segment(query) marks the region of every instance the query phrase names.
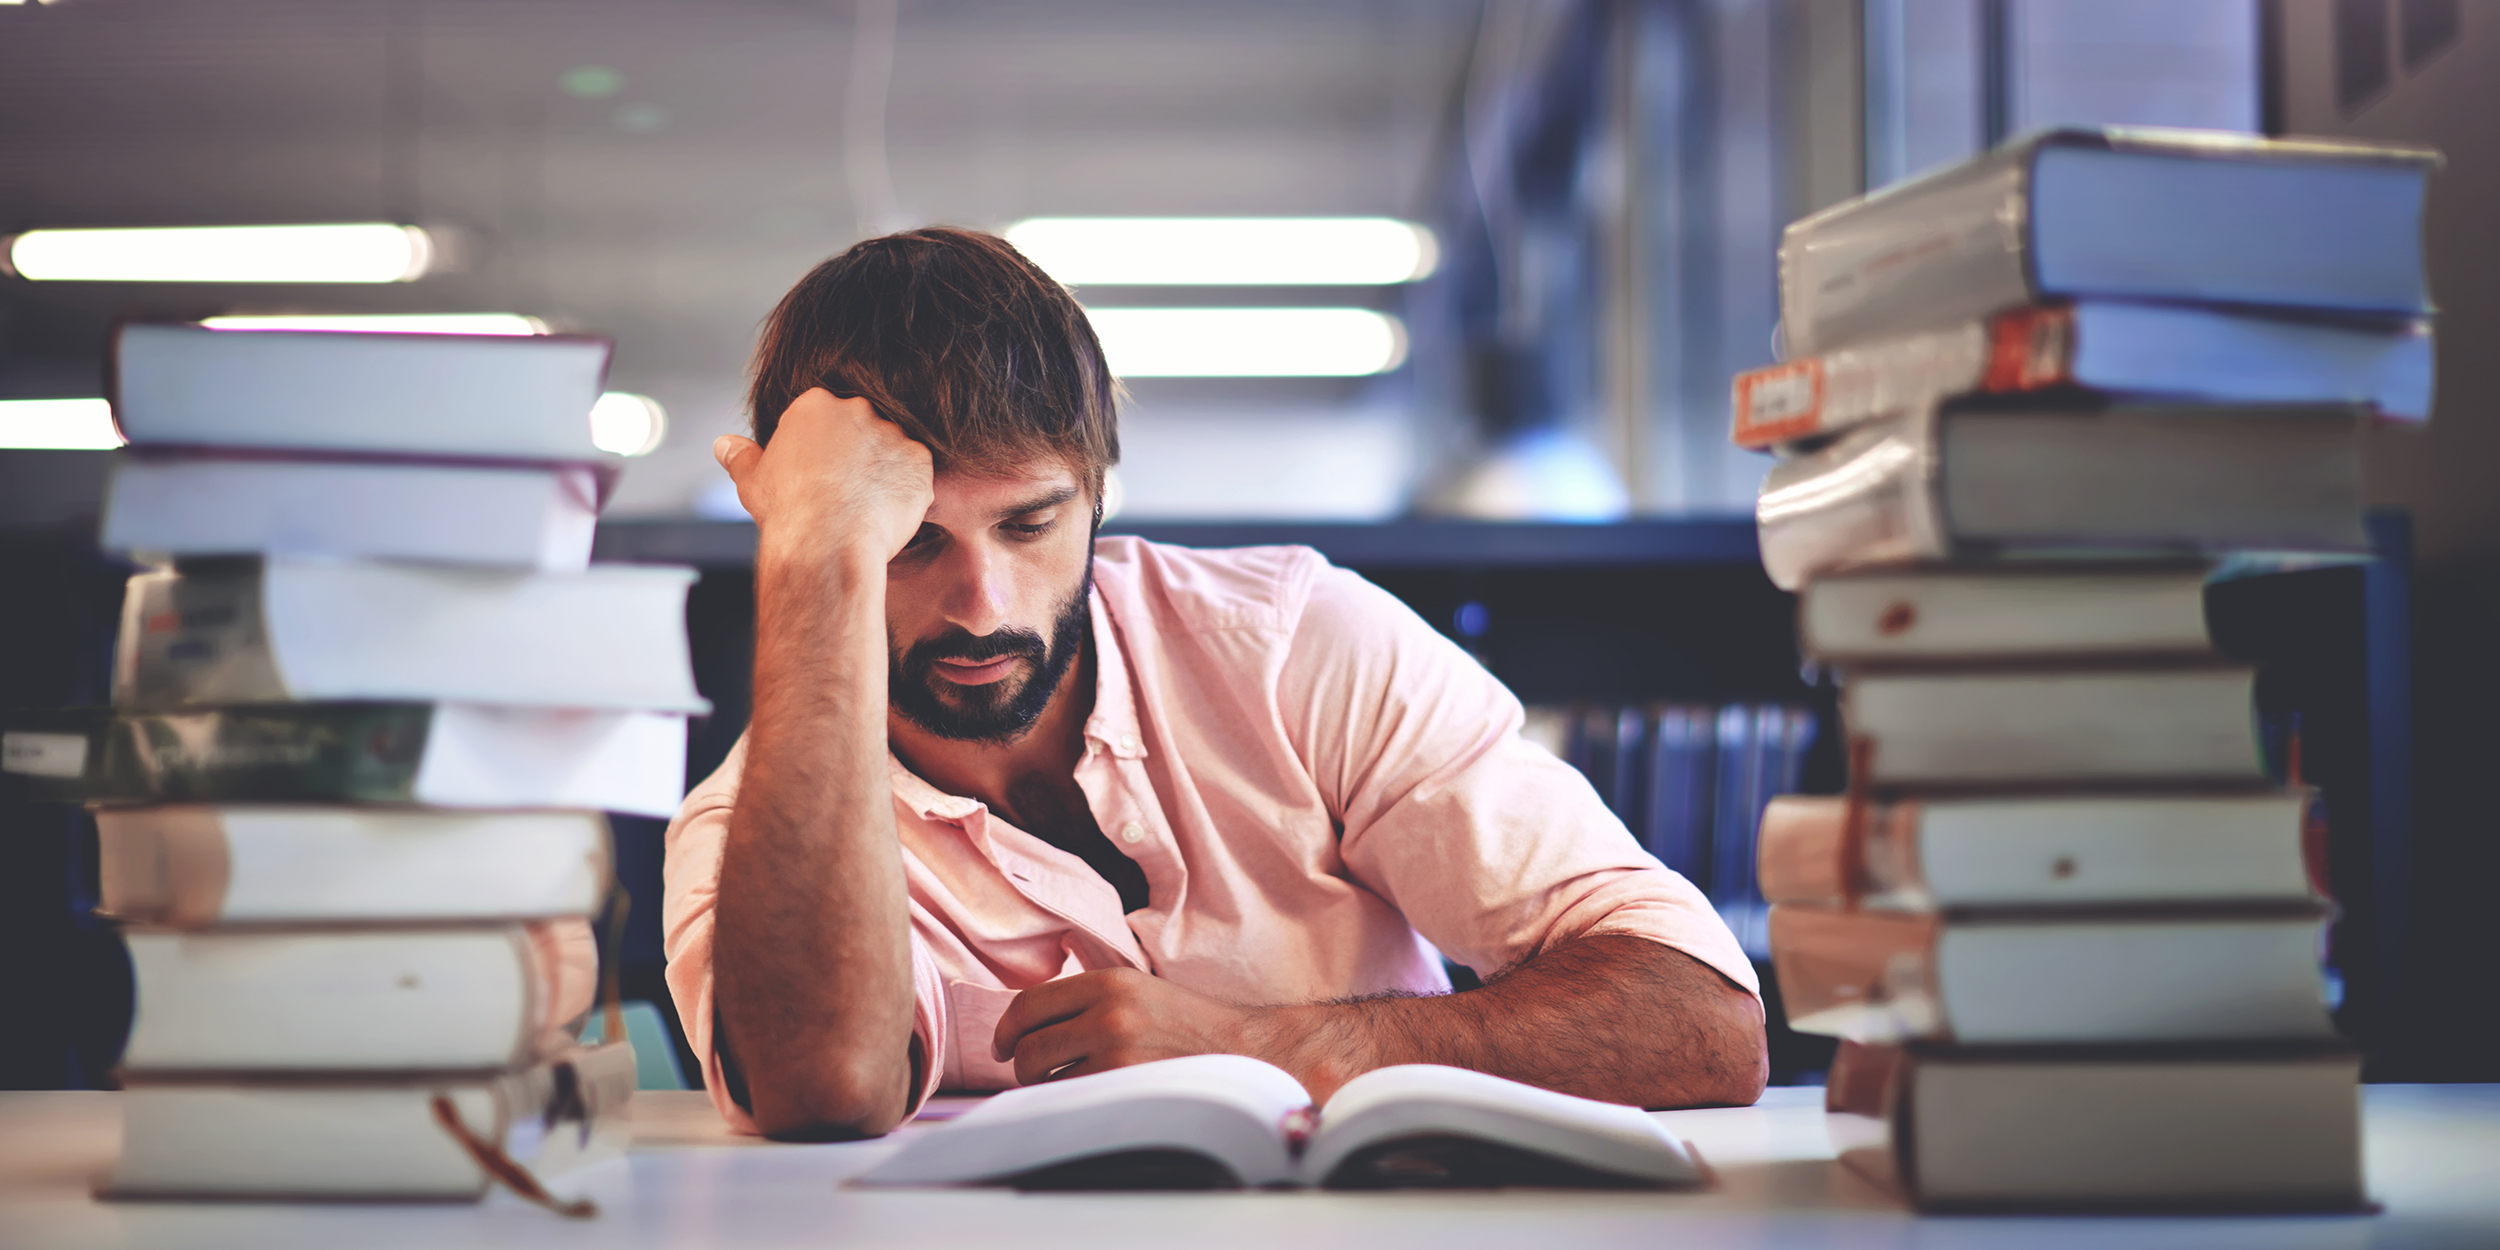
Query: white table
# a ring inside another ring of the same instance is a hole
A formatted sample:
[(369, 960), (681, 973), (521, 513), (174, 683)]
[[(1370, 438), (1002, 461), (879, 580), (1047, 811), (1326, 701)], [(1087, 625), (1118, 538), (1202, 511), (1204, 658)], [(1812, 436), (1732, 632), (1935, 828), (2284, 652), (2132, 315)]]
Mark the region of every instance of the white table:
[(1775, 1089), (1755, 1108), (1662, 1113), (1717, 1170), (1718, 1186), (1698, 1193), (1555, 1192), (1425, 1193), (1020, 1194), (996, 1191), (863, 1191), (838, 1183), (894, 1148), (893, 1141), (819, 1145), (772, 1144), (726, 1134), (701, 1093), (643, 1093), (633, 1102), (634, 1145), (626, 1158), (583, 1173), (574, 1186), (599, 1199), (604, 1213), (594, 1221), (567, 1221), (499, 1194), (481, 1206), (98, 1203), (89, 1191), (119, 1149), (118, 1095), (86, 1092), (0, 1094), (0, 1246), (10, 1250), (103, 1247), (522, 1247), (601, 1246), (982, 1247), (1282, 1247), (1286, 1250), (1604, 1246), (2022, 1247), (2195, 1246), (2267, 1250), (2377, 1246), (2500, 1246), (2500, 1086), (2376, 1086), (2365, 1090), (2371, 1190), (2387, 1209), (2377, 1216), (2225, 1218), (1913, 1217), (1832, 1163), (1816, 1089)]

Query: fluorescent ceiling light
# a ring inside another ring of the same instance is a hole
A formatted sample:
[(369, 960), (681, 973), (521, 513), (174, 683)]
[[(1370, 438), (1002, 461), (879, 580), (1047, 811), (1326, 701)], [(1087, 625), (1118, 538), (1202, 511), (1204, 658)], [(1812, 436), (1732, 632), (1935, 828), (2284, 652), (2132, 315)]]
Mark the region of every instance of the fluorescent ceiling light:
[(643, 456), (657, 448), (666, 433), (666, 416), (662, 405), (647, 396), (621, 392), (605, 392), (594, 404), (589, 415), (593, 444), (603, 450), (626, 456)]
[(434, 245), (424, 230), (385, 222), (317, 225), (66, 229), (32, 230), (13, 238), (8, 253), (9, 266), (26, 279), (38, 281), (273, 283), (387, 283), (413, 280), (426, 272), (434, 258)]
[(1385, 372), (1403, 362), (1407, 340), (1399, 320), (1381, 313), (1355, 308), (1100, 308), (1087, 311), (1114, 374), (1123, 377), (1361, 376)]
[(125, 442), (113, 423), (110, 404), (102, 398), (0, 400), (0, 449), (111, 449)]
[(1008, 228), (1005, 238), (1055, 279), (1066, 284), (1137, 285), (1376, 285), (1402, 283), (1428, 276), (1438, 261), (1432, 232), (1422, 226), (1387, 218), (1030, 218)]
[(283, 330), (337, 332), (420, 333), (511, 336), (539, 335), (548, 332), (544, 321), (514, 313), (454, 313), (442, 314), (300, 315), (248, 315), (207, 317), (199, 323), (209, 329), (250, 331)]

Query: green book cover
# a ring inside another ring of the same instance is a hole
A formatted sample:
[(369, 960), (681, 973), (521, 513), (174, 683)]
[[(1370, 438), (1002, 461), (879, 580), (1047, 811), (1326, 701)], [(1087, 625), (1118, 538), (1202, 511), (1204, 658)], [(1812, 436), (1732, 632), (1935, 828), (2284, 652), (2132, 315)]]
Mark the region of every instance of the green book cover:
[(25, 785), (29, 797), (61, 801), (123, 803), (269, 801), (415, 803), (414, 789), (435, 709), (429, 703), (343, 702), (246, 705), (163, 711), (84, 709), (11, 715), (0, 748), (0, 768)]

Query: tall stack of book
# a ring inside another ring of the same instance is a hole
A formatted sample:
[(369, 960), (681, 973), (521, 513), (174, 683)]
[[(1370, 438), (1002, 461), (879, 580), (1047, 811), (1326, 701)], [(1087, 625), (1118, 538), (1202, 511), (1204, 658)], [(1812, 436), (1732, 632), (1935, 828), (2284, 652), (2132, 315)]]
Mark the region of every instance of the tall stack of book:
[(2429, 153), (2177, 132), (2060, 130), (1794, 223), (1782, 241), (1782, 330), (1792, 361), (1736, 378), (1736, 441), (1779, 451), (1757, 505), (1762, 556), (1775, 583), (1799, 591), (1803, 647), (1841, 675), (1851, 785), (1846, 797), (1776, 799), (1758, 839), (1775, 969), (1793, 1027), (1843, 1038), (1827, 1093), (1842, 1159), (1925, 1208), (2349, 1209), (2362, 1203), (2355, 1054), (2335, 1036), (2319, 965), (2330, 905), (2304, 848), (2305, 794), (2265, 767), (2250, 669), (2217, 652), (2203, 614), (2211, 562), (2364, 551), (2358, 442), (2368, 421), (2424, 417), (2431, 388), (2430, 330), (2418, 231)]
[(474, 1199), (513, 1161), (560, 1168), (614, 1143), (612, 1111), (634, 1088), (631, 1048), (577, 1043), (598, 975), (590, 925), (609, 894), (607, 810), (666, 815), (680, 797), (686, 715), (699, 709), (682, 625), (689, 570), (587, 566), (600, 489), (614, 462), (592, 444), (588, 418), (606, 367), (607, 344), (587, 339), (209, 331), (195, 326), (131, 324), (117, 338), (115, 416), (131, 442), (112, 475), (103, 542), (150, 565), (128, 583), (110, 707), (11, 718), (4, 765), (44, 795), (92, 803), (99, 832), (102, 910), (126, 923), (136, 991), (134, 1026), (122, 1059), (126, 1140), (110, 1190), (128, 1196)]

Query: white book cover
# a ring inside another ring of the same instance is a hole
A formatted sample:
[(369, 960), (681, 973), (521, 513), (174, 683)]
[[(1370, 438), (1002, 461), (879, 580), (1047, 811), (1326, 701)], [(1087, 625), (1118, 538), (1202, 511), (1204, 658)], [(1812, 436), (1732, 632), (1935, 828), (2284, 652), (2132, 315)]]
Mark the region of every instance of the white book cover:
[(116, 459), (108, 485), (100, 543), (107, 550), (151, 556), (218, 556), (268, 553), (309, 557), (440, 562), (577, 572), (588, 564), (601, 499), (596, 471), (587, 465), (502, 465), (242, 457), (227, 455), (123, 455)]
[(568, 1017), (588, 1007), (593, 969), (575, 966), (556, 930), (511, 925), (393, 929), (225, 929), (197, 932), (137, 930), (126, 935), (134, 975), (135, 1015), (121, 1065), (132, 1072), (423, 1071), (502, 1069), (536, 1060), (567, 1038)]
[(702, 712), (710, 707), (694, 686), (682, 611), (693, 570), (670, 567), (603, 565), (570, 574), (315, 560), (275, 556), (234, 565), (139, 574), (126, 594), (115, 681), (115, 702), (127, 706), (343, 700), (463, 700), (527, 706)]
[(499, 1074), (369, 1080), (234, 1080), (194, 1083), (135, 1082), (120, 1095), (124, 1146), (105, 1194), (114, 1198), (254, 1197), (298, 1200), (479, 1199), (491, 1184), (483, 1168), (435, 1118), (433, 1098), (447, 1098), (464, 1129), (544, 1181), (572, 1177), (590, 1166), (622, 1156), (629, 1133), (621, 1112), (635, 1090), (632, 1046), (621, 1042), (569, 1051), (555, 1061)]
[(116, 351), (115, 419), (130, 442), (139, 445), (249, 447), (596, 463), (616, 459), (593, 442), (589, 413), (602, 390), (611, 345), (602, 339), (562, 336), (491, 336), (283, 331), (220, 331), (184, 324), (131, 323), (121, 328)]
[(600, 909), (609, 880), (609, 829), (601, 813), (578, 811), (480, 811), (317, 805), (185, 805), (97, 808), (100, 911), (122, 921), (189, 928), (218, 924), (469, 920), (590, 915)]

